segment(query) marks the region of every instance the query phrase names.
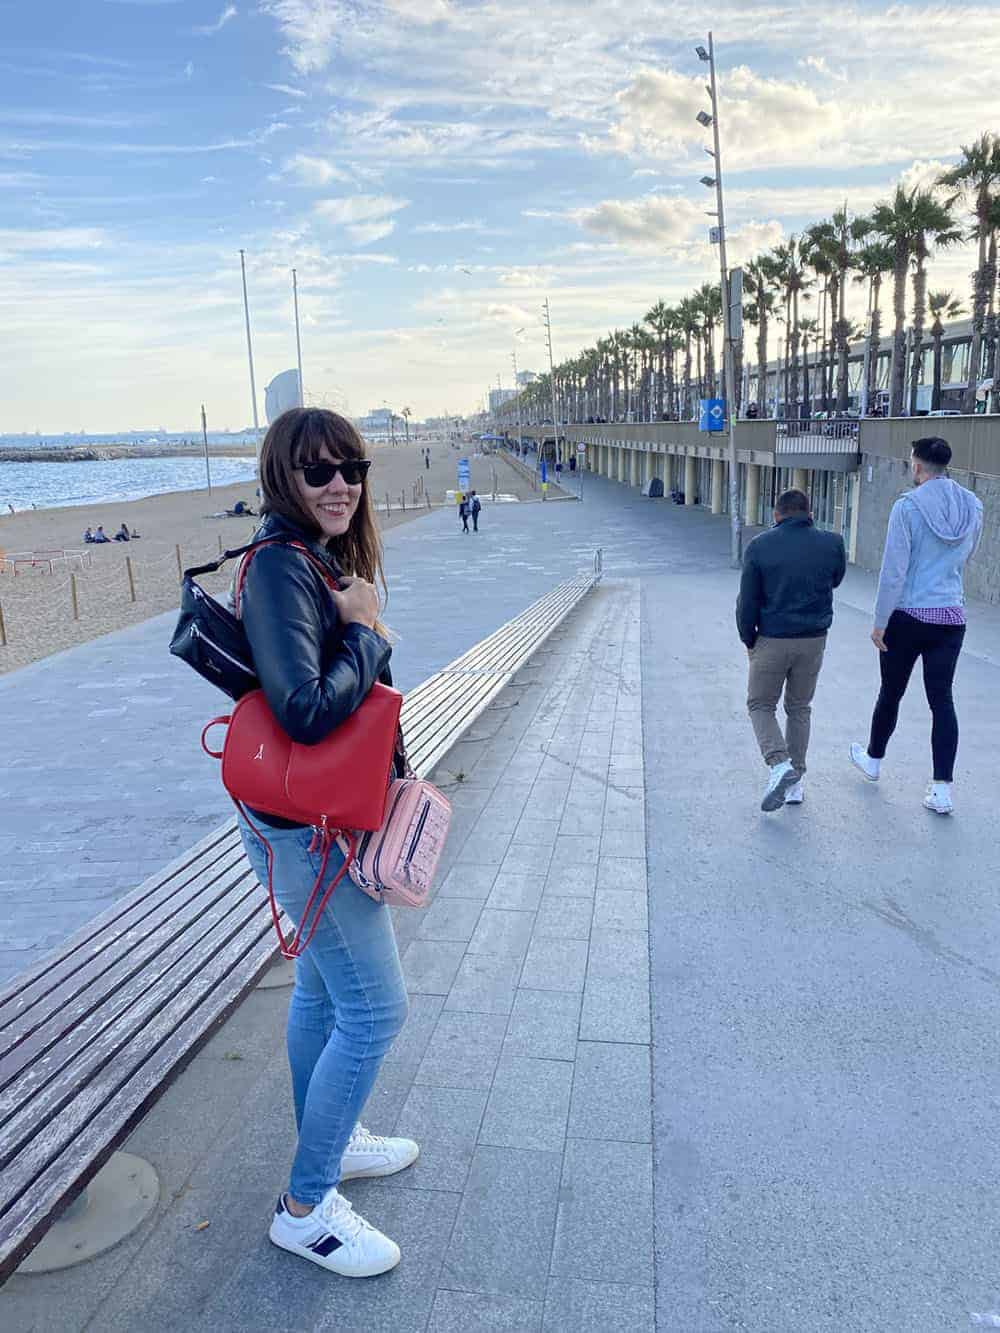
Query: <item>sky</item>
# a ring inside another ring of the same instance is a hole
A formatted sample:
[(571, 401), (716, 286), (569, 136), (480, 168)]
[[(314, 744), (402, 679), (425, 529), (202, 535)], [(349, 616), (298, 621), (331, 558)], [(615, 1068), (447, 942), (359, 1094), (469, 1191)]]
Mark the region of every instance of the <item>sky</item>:
[[(712, 166), (696, 115), (708, 102), (695, 47), (714, 25), (731, 264), (774, 245), (845, 203), (860, 214), (902, 182), (928, 181), (985, 129), (1000, 130), (1000, 0), (970, 4), (717, 0), (710, 6), (656, 0), (259, 0), (0, 0), (0, 310), (3, 356), (0, 432), (194, 428), (203, 402), (213, 429), (242, 428), (252, 420), (238, 252), (245, 249), (261, 421), (265, 384), (295, 363), (290, 269), (297, 269), (306, 401), (356, 415), (385, 404), (421, 417), (477, 410), (489, 386), (512, 384), (512, 351), (523, 369), (547, 368), (541, 303), (550, 299), (556, 362), (718, 276), (717, 251), (707, 243), (713, 197), (698, 181)], [(975, 255), (965, 247), (934, 260), (930, 282), (966, 295)]]

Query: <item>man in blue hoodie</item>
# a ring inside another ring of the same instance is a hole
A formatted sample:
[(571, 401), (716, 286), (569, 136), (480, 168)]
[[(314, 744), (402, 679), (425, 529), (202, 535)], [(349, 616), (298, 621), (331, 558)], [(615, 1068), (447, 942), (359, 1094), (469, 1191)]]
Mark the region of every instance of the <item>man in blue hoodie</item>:
[(867, 749), (858, 743), (851, 744), (851, 760), (869, 781), (877, 781), (888, 742), (897, 724), (899, 706), (918, 658), (922, 660), (925, 691), (932, 714), (933, 776), (922, 803), (942, 816), (953, 812), (952, 781), (958, 742), (958, 724), (951, 690), (965, 634), (963, 571), (982, 534), (983, 508), (978, 497), (946, 476), (952, 450), (944, 439), (931, 437), (914, 441), (910, 465), (914, 489), (897, 499), (891, 512), (876, 601), (872, 639), (880, 653), (881, 688), (874, 711)]

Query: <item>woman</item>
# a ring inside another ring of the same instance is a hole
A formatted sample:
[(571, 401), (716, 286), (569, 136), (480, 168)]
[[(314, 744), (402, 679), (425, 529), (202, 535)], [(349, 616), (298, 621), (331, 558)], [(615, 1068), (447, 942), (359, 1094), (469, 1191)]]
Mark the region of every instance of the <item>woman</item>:
[[(381, 545), (366, 480), (369, 464), (362, 439), (349, 421), (324, 409), (296, 409), (284, 414), (270, 427), (260, 456), (264, 520), (256, 536), (297, 541), (329, 569), (340, 590), (334, 590), (309, 558), (289, 545), (271, 545), (250, 555), (239, 607), (263, 690), (278, 721), (295, 742), (317, 744), (358, 708), (376, 680), (391, 683), (388, 666), (391, 649), (378, 622), (379, 598), (374, 582), (382, 579)], [(396, 1266), (401, 1255), (397, 1245), (356, 1214), (337, 1188), (344, 1178), (389, 1175), (412, 1164), (419, 1152), (411, 1140), (376, 1138), (357, 1123), (383, 1058), (406, 1019), (407, 1001), (390, 913), (345, 877), (332, 895), (310, 944), (298, 959), (286, 1033), (299, 1138), (287, 1192), (279, 1199), (269, 1233), (273, 1243), (341, 1275), (370, 1277)], [(273, 886), (288, 918), (300, 922), (320, 866), (311, 828), (251, 811), (273, 850)], [(266, 850), (261, 839), (241, 817), (241, 834), (250, 861), (261, 882), (267, 883)], [(344, 861), (334, 846), (327, 874), (334, 877)]]

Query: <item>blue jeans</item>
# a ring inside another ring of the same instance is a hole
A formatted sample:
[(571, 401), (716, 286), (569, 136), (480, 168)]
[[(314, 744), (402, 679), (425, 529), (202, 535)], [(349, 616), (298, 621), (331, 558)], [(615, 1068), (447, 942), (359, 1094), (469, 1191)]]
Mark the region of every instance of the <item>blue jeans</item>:
[[(299, 1138), (288, 1190), (299, 1203), (314, 1205), (339, 1181), (342, 1155), (373, 1086), (383, 1058), (406, 1020), (408, 1004), (389, 908), (365, 895), (346, 875), (332, 894), (310, 943), (296, 962), (295, 982), (288, 1015), (287, 1044)], [(319, 853), (309, 851), (312, 829), (281, 829), (261, 826), (274, 852), (273, 887), (277, 901), (291, 920), (299, 923), (322, 860)], [(260, 839), (240, 817), (239, 825), (246, 854), (262, 885), (267, 883), (266, 851)], [(344, 859), (335, 845), (330, 855), (326, 882), (336, 874)]]

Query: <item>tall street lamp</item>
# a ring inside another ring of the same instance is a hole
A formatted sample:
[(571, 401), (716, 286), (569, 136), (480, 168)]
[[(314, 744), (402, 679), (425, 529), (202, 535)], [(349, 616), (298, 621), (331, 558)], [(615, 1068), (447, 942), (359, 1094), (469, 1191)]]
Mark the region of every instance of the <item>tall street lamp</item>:
[(717, 229), (713, 229), (713, 240), (717, 234), (720, 253), (720, 269), (724, 340), (725, 387), (729, 434), (729, 491), (731, 530), (731, 563), (734, 568), (740, 568), (742, 553), (742, 530), (735, 437), (736, 398), (735, 393), (735, 361), (726, 248), (726, 240), (719, 124), (719, 112), (713, 39), (711, 31), (708, 35), (708, 51), (701, 44), (695, 48), (699, 59), (710, 65), (710, 85), (706, 88), (711, 100), (711, 114), (702, 110), (695, 119), (705, 128), (713, 128), (714, 149), (705, 150), (715, 161), (715, 175), (701, 177), (702, 185), (716, 190), (716, 205)]

